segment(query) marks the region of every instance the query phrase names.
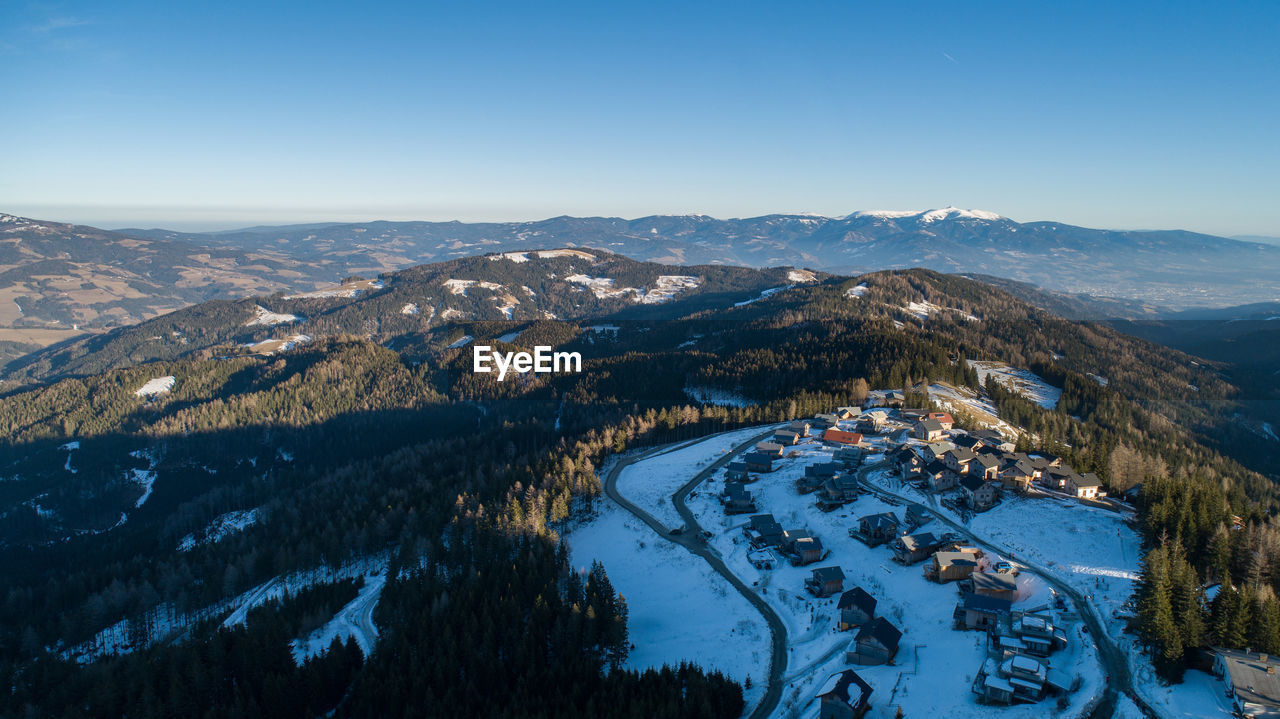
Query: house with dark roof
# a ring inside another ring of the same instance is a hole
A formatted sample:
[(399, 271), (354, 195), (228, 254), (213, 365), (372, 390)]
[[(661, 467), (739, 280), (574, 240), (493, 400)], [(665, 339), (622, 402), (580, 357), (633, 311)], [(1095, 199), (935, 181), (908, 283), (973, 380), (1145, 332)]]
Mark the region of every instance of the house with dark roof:
[(1028, 459), (1011, 457), (1006, 459), (998, 475), (1003, 487), (1014, 491), (1023, 492), (1027, 491), (1035, 477), (1035, 472)]
[(722, 497), (725, 513), (729, 515), (748, 513), (758, 511), (751, 494), (741, 483), (733, 482), (727, 482)]
[(947, 534), (939, 535), (929, 532), (901, 536), (894, 540), (891, 545), (895, 561), (905, 565), (914, 564), (924, 560), (940, 549), (954, 540), (954, 535)]
[(1015, 577), (1011, 574), (988, 572), (973, 572), (969, 578), (969, 591), (979, 595), (1007, 600), (1011, 602), (1015, 599), (1017, 588)]
[(1224, 683), (1226, 696), (1230, 698), (1238, 717), (1271, 718), (1280, 717), (1280, 659), (1263, 653), (1217, 648), (1213, 648), (1214, 672)]
[(784, 446), (778, 443), (767, 441), (762, 441), (755, 445), (754, 450), (759, 453), (766, 454), (775, 458), (781, 458), (784, 453)]
[(746, 463), (741, 461), (731, 461), (726, 467), (726, 478), (728, 481), (749, 482), (750, 478)]
[(833, 459), (847, 469), (856, 469), (861, 465), (865, 456), (864, 452), (859, 447), (853, 446), (841, 446), (833, 455)]
[(887, 512), (863, 516), (858, 521), (858, 527), (850, 529), (850, 535), (873, 547), (892, 540), (898, 536), (900, 523), (897, 517), (892, 513)]
[(961, 476), (959, 483), (966, 502), (970, 508), (976, 511), (985, 511), (995, 505), (999, 497), (999, 483), (985, 481), (980, 477), (967, 474)]
[(844, 592), (840, 597), (837, 604), (837, 608), (840, 612), (838, 623), (838, 630), (844, 631), (870, 622), (875, 616), (877, 600), (860, 587), (855, 587)]
[(834, 413), (840, 420), (848, 420), (853, 419), (862, 413), (861, 407), (851, 406), (841, 406), (843, 407), (838, 407)]
[(810, 577), (805, 582), (806, 589), (816, 597), (823, 598), (843, 592), (844, 573), (840, 567), (829, 566), (813, 569)]
[(934, 517), (931, 511), (924, 506), (918, 503), (908, 503), (906, 509), (904, 518), (907, 526), (912, 529), (920, 527), (932, 521)]
[(851, 651), (846, 652), (846, 662), (863, 665), (880, 665), (890, 663), (897, 653), (902, 632), (883, 617), (876, 617), (860, 628)]
[(752, 516), (744, 527), (744, 533), (754, 546), (760, 547), (767, 546), (781, 546), (784, 540), (784, 532), (781, 526), (774, 518), (772, 514), (761, 514)]
[(789, 430), (777, 430), (773, 436), (773, 441), (784, 446), (792, 446), (798, 444), (800, 437), (799, 433)]
[(809, 436), (811, 425), (808, 421), (800, 420), (792, 421), (788, 426), (788, 430), (795, 433), (800, 438), (805, 438)]
[(960, 476), (940, 461), (931, 461), (920, 470), (920, 476), (930, 491), (941, 492), (954, 488)]
[(990, 597), (972, 593), (963, 593), (953, 613), (957, 629), (980, 629), (985, 630), (997, 627), (1002, 619), (1009, 616), (1011, 608), (1011, 602), (1005, 599)]
[(748, 471), (760, 473), (773, 472), (773, 457), (759, 452), (751, 452), (744, 455), (742, 460), (747, 467)]
[(819, 702), (818, 719), (856, 719), (863, 716), (870, 707), (870, 697), (873, 689), (853, 670), (847, 669), (831, 675), (823, 684), (815, 695)]
[(969, 465), (977, 456), (973, 451), (966, 448), (957, 446), (943, 455), (943, 461), (947, 467), (960, 474), (968, 473), (969, 469)]
[(1096, 499), (1101, 496), (1105, 496), (1100, 479), (1094, 473), (1086, 473), (1081, 475), (1073, 475), (1067, 478), (1064, 489), (1068, 493), (1080, 499)]
[(968, 465), (968, 470), (970, 474), (976, 474), (989, 481), (994, 481), (998, 479), (998, 473), (1000, 465), (1000, 461), (998, 457), (985, 453), (978, 453)]
[(916, 422), (913, 427), (912, 432), (912, 436), (925, 441), (934, 441), (942, 439), (945, 435), (945, 431), (943, 426), (938, 420), (930, 418), (926, 418)]
[(953, 436), (950, 441), (958, 447), (962, 447), (970, 450), (976, 452), (984, 445), (983, 440), (972, 434), (964, 434), (966, 435)]

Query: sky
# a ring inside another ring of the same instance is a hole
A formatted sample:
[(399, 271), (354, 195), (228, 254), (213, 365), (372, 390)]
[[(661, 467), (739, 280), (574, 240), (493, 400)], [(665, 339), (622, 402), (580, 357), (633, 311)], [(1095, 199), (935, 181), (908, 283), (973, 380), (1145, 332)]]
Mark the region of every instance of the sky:
[(856, 210), (961, 207), (994, 211), (1019, 221), (1052, 220), (1094, 227), (1280, 235), (1280, 3), (749, 2), (542, 3), (36, 2), (2, 0), (0, 9), (0, 212), (110, 227), (157, 226), (198, 231), (263, 223), (370, 220), (531, 220), (564, 214), (624, 216), (696, 213), (733, 218), (794, 211), (840, 216)]

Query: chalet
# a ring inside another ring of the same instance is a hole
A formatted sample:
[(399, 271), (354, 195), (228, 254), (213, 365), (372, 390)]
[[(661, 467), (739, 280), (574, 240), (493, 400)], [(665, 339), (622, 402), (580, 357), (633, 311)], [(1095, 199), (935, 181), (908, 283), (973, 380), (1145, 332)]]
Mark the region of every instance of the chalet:
[(818, 719), (856, 719), (863, 716), (870, 707), (871, 687), (852, 670), (847, 669), (830, 676), (819, 689), (815, 696), (820, 700)]
[(877, 546), (895, 538), (898, 534), (900, 524), (898, 518), (892, 513), (888, 512), (869, 515), (859, 518), (857, 529), (850, 529), (850, 534), (871, 546)]
[(997, 481), (1000, 464), (999, 458), (991, 454), (985, 453), (979, 453), (975, 457), (968, 465), (968, 470), (971, 475), (975, 473), (989, 481)]
[(1066, 491), (1068, 482), (1072, 481), (1075, 473), (1070, 467), (1057, 467), (1049, 466), (1040, 470), (1040, 483), (1051, 489), (1062, 491)]
[(795, 566), (803, 566), (820, 561), (826, 552), (819, 537), (806, 536), (790, 542), (790, 555), (791, 563)]
[(930, 564), (926, 565), (924, 573), (927, 579), (941, 583), (966, 579), (977, 569), (981, 552), (975, 548), (966, 547), (951, 551), (940, 551), (935, 553)]
[(974, 687), (974, 691), (981, 694), (989, 703), (1012, 704), (1014, 695), (1014, 687), (1008, 680), (1000, 677), (994, 671), (988, 672), (980, 673)]
[(1142, 483), (1137, 483), (1122, 492), (1121, 496), (1124, 501), (1131, 504), (1136, 504), (1141, 494), (1142, 487)]
[(998, 431), (986, 428), (969, 431), (969, 436), (976, 438), (989, 445), (997, 445), (1007, 442), (1004, 438)]
[(1008, 489), (1024, 493), (1030, 486), (1035, 476), (1035, 471), (1027, 459), (1017, 459), (1010, 462), (1006, 462), (998, 474), (1002, 486)]
[(844, 592), (840, 597), (837, 604), (837, 608), (840, 612), (838, 627), (841, 632), (865, 624), (874, 619), (877, 600), (861, 588), (856, 587)]
[(929, 442), (922, 450), (922, 459), (926, 462), (939, 461), (943, 461), (946, 453), (956, 448), (955, 445), (947, 441)]
[(816, 597), (823, 598), (843, 592), (844, 575), (842, 569), (834, 566), (811, 569), (811, 577), (805, 583), (807, 590)]
[(905, 446), (887, 453), (886, 458), (889, 462), (897, 467), (900, 474), (904, 480), (917, 479), (924, 464), (921, 459)]
[(969, 464), (975, 460), (977, 455), (971, 450), (961, 447), (956, 447), (943, 455), (943, 461), (950, 469), (959, 474), (966, 474), (969, 470)]
[(833, 414), (841, 420), (850, 420), (855, 418), (862, 413), (862, 409), (860, 407), (852, 406), (845, 406), (841, 407), (838, 407)]
[(954, 420), (950, 414), (945, 412), (931, 412), (927, 415), (927, 419), (932, 419), (940, 423), (944, 430), (951, 430), (954, 426)]
[(755, 452), (765, 454), (775, 458), (781, 458), (784, 453), (784, 449), (783, 445), (775, 442), (763, 441), (756, 444), (754, 450)]
[(1027, 455), (1034, 467), (1040, 470), (1045, 470), (1052, 467), (1062, 467), (1062, 462), (1060, 457), (1041, 452)]
[(1280, 660), (1267, 654), (1228, 649), (1214, 648), (1214, 672), (1224, 683), (1226, 696), (1231, 699), (1237, 716), (1262, 718), (1280, 716)]
[(860, 491), (856, 477), (849, 475), (840, 475), (826, 481), (820, 488), (818, 506), (825, 511), (830, 511), (856, 499)]
[(1013, 688), (1013, 693), (1015, 698), (1033, 701), (1037, 701), (1043, 697), (1045, 684), (1048, 678), (1048, 668), (1030, 656), (1015, 655), (1006, 659), (1001, 663), (998, 673), (1009, 681)]
[(801, 436), (796, 432), (789, 430), (777, 430), (773, 436), (773, 441), (784, 446), (792, 446), (797, 444)]
[(916, 422), (913, 426), (912, 435), (917, 438), (926, 441), (932, 441), (941, 440), (945, 435), (945, 431), (941, 423), (934, 419), (930, 418), (926, 418)]
[(940, 492), (955, 488), (961, 476), (941, 462), (933, 461), (926, 465), (921, 471), (921, 477), (931, 491)]
[(842, 445), (851, 445), (856, 446), (861, 443), (863, 438), (861, 434), (856, 432), (849, 432), (832, 427), (825, 430), (822, 435), (822, 440), (825, 442)]
[(825, 429), (837, 426), (840, 419), (835, 413), (825, 414), (821, 413), (815, 415), (811, 422), (815, 429), (820, 428)]
[(914, 564), (924, 560), (945, 545), (954, 540), (953, 535), (945, 534), (941, 536), (928, 532), (911, 535), (901, 536), (894, 540), (891, 546), (895, 561), (907, 565)]
[(750, 517), (748, 524), (744, 526), (744, 534), (750, 539), (753, 546), (761, 547), (766, 546), (781, 546), (784, 540), (784, 533), (781, 527), (776, 521), (772, 514), (761, 514)]
[(832, 458), (848, 469), (855, 469), (861, 465), (865, 456), (862, 450), (855, 446), (842, 446), (836, 450)]
[(833, 478), (844, 473), (844, 467), (840, 464), (833, 462), (825, 462), (805, 466), (805, 474), (808, 476), (813, 476), (824, 480)]
[(1095, 499), (1106, 494), (1101, 489), (1102, 483), (1094, 473), (1086, 473), (1081, 475), (1073, 475), (1067, 478), (1065, 489), (1069, 494), (1082, 499)]
[(798, 493), (802, 495), (811, 493), (819, 489), (828, 479), (808, 472), (811, 467), (806, 467), (806, 473), (797, 479), (795, 485)]
[(999, 484), (986, 481), (979, 477), (965, 474), (961, 477), (959, 483), (968, 506), (975, 511), (985, 511), (995, 505), (999, 497)]
[(750, 475), (746, 463), (741, 461), (734, 461), (729, 463), (726, 468), (726, 477), (727, 481), (746, 482), (750, 481)]
[(889, 391), (876, 391), (868, 395), (866, 402), (868, 406), (897, 407), (902, 407), (905, 402), (905, 396), (902, 391), (894, 390)]
[(1056, 648), (1066, 647), (1066, 635), (1062, 630), (1056, 629), (1048, 618), (1039, 615), (1025, 614), (1015, 619), (1011, 624), (1013, 633), (1019, 640), (1023, 650), (1037, 656), (1047, 656)]
[(895, 627), (884, 617), (877, 617), (861, 627), (856, 637), (853, 650), (846, 653), (846, 662), (861, 665), (882, 665), (892, 661), (898, 650), (902, 632)]
[(953, 614), (958, 629), (979, 629), (986, 630), (998, 627), (1000, 620), (1008, 616), (1010, 612), (1011, 603), (1007, 600), (970, 593), (963, 593), (960, 601)]
[(791, 422), (788, 426), (788, 430), (795, 433), (800, 438), (805, 438), (811, 435), (810, 434), (811, 425), (808, 421), (800, 420)]
[(1007, 600), (1011, 602), (1015, 599), (1017, 587), (1015, 578), (1011, 575), (1000, 573), (976, 572), (969, 577), (969, 589), (973, 594)]
[(950, 441), (958, 447), (962, 447), (970, 450), (976, 453), (982, 447), (986, 446), (982, 439), (971, 434), (953, 436)]
[(743, 462), (746, 466), (747, 470), (751, 472), (764, 473), (773, 471), (772, 463), (774, 458), (768, 455), (757, 452), (751, 452), (743, 455)]
[(926, 524), (933, 520), (933, 515), (927, 508), (920, 504), (916, 503), (908, 503), (904, 517), (906, 525), (912, 529), (917, 528)]
[(730, 482), (725, 484), (725, 490), (722, 496), (725, 513), (728, 515), (741, 514), (758, 511), (750, 492), (740, 483)]

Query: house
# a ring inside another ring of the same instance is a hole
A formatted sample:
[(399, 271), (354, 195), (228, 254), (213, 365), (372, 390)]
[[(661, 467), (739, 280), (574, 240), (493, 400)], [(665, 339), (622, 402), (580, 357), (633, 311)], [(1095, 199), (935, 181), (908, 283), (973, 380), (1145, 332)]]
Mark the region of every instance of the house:
[(809, 472), (810, 467), (806, 467), (806, 474), (796, 479), (796, 488), (798, 493), (802, 495), (811, 493), (819, 489), (828, 479)]
[(968, 472), (971, 474), (977, 474), (989, 481), (995, 481), (999, 479), (999, 474), (1000, 461), (996, 456), (986, 453), (978, 453), (971, 462), (968, 463)]
[(886, 461), (897, 467), (902, 479), (908, 480), (917, 478), (924, 463), (915, 453), (905, 446), (886, 453)]
[(969, 472), (969, 464), (975, 460), (977, 455), (971, 450), (957, 446), (943, 455), (943, 461), (945, 465), (958, 474), (964, 474)]
[(902, 633), (883, 617), (877, 617), (861, 627), (857, 635), (852, 651), (846, 652), (846, 662), (863, 665), (882, 665), (892, 661), (897, 652)]
[(798, 444), (801, 435), (791, 430), (777, 430), (773, 436), (773, 441), (784, 446), (792, 446)]
[(998, 474), (1002, 486), (1008, 489), (1020, 492), (1026, 492), (1035, 477), (1035, 472), (1028, 459), (1017, 459), (1010, 462), (1006, 462)]
[(1062, 491), (1066, 491), (1068, 482), (1071, 481), (1075, 473), (1070, 467), (1064, 467), (1046, 466), (1042, 468), (1038, 467), (1033, 459), (1033, 467), (1037, 467), (1040, 471), (1039, 477), (1041, 484), (1051, 489)]
[(954, 421), (951, 415), (945, 412), (930, 412), (925, 418), (935, 420), (942, 426), (944, 430), (951, 430), (954, 426)]
[(982, 439), (972, 434), (964, 434), (966, 435), (953, 436), (950, 441), (958, 447), (963, 447), (976, 453), (982, 447), (986, 446)]
[(882, 410), (874, 410), (867, 412), (860, 416), (856, 425), (856, 430), (864, 434), (882, 432), (888, 425), (888, 414)]
[(878, 513), (859, 518), (857, 529), (850, 529), (850, 534), (871, 546), (877, 546), (893, 539), (897, 536), (900, 524), (898, 518), (892, 513)]
[(901, 408), (898, 412), (898, 418), (910, 424), (928, 417), (929, 410), (916, 408)]
[(1121, 492), (1121, 498), (1126, 502), (1132, 504), (1136, 504), (1141, 494), (1143, 483), (1138, 483)]
[(735, 461), (728, 463), (726, 469), (726, 481), (747, 482), (751, 480), (746, 463), (741, 461)]
[(977, 569), (982, 552), (976, 548), (966, 547), (950, 551), (941, 551), (934, 553), (931, 563), (925, 566), (924, 574), (927, 579), (941, 583), (966, 579)]
[(1065, 633), (1055, 628), (1049, 619), (1040, 615), (1026, 614), (1015, 619), (1012, 623), (1013, 634), (1017, 636), (1026, 652), (1039, 656), (1047, 656), (1056, 648), (1065, 647), (1066, 643)]
[(925, 441), (934, 441), (941, 440), (945, 435), (945, 431), (941, 423), (934, 419), (930, 418), (926, 418), (917, 422), (913, 425), (912, 436)]
[(797, 539), (791, 543), (791, 563), (796, 566), (803, 566), (820, 561), (825, 554), (825, 550), (819, 538), (811, 536)]
[(1043, 697), (1045, 684), (1048, 678), (1048, 668), (1032, 657), (1020, 655), (1014, 655), (1004, 660), (1000, 665), (998, 673), (1009, 681), (1013, 688), (1014, 697), (1031, 701), (1037, 701)]
[(819, 428), (824, 429), (837, 426), (840, 419), (835, 413), (819, 413), (814, 416), (811, 422), (815, 430)]
[(975, 511), (984, 511), (994, 506), (999, 498), (999, 484), (986, 481), (979, 477), (967, 474), (961, 476), (959, 483), (968, 506)]
[(922, 457), (925, 462), (937, 461), (942, 462), (947, 452), (955, 449), (955, 445), (948, 441), (937, 441), (926, 444), (922, 451)]
[(775, 458), (781, 458), (784, 453), (784, 446), (778, 443), (767, 441), (763, 441), (756, 444), (754, 448), (755, 452), (765, 454)]
[(797, 434), (799, 438), (805, 438), (810, 436), (810, 431), (811, 425), (808, 421), (802, 420), (792, 421), (788, 426), (788, 430)]
[(752, 516), (744, 527), (744, 533), (755, 547), (772, 546), (781, 546), (784, 538), (784, 533), (781, 527), (776, 521), (772, 514), (761, 514)]
[(916, 503), (908, 503), (904, 517), (906, 525), (913, 529), (924, 525), (933, 520), (933, 515), (927, 508), (920, 504)]
[(1105, 496), (1105, 492), (1101, 490), (1102, 483), (1094, 473), (1087, 473), (1080, 475), (1072, 475), (1066, 479), (1065, 491), (1080, 499), (1096, 499), (1100, 496)]
[(822, 685), (815, 696), (820, 700), (818, 719), (855, 719), (864, 715), (870, 707), (871, 687), (852, 670), (848, 669), (831, 675)]
[(1214, 648), (1214, 672), (1224, 683), (1226, 696), (1232, 700), (1237, 716), (1263, 718), (1280, 717), (1280, 660), (1267, 654), (1228, 649)]
[(954, 471), (941, 462), (933, 461), (926, 465), (922, 470), (920, 475), (931, 491), (940, 492), (954, 488), (958, 483), (960, 476)]
[(856, 587), (843, 593), (837, 603), (837, 608), (840, 612), (838, 627), (840, 631), (845, 631), (857, 626), (863, 625), (874, 619), (877, 600), (861, 588)]
[(849, 432), (832, 427), (825, 430), (822, 435), (822, 441), (842, 445), (851, 445), (855, 446), (861, 443), (863, 437), (860, 433), (854, 432)]
[(758, 511), (750, 492), (740, 483), (730, 482), (725, 484), (725, 490), (722, 496), (725, 513), (728, 515), (741, 514)]
[(975, 594), (1007, 600), (1010, 602), (1014, 601), (1017, 589), (1016, 580), (1012, 575), (999, 573), (975, 572), (970, 575), (969, 582), (969, 590)]
[(757, 452), (751, 452), (743, 455), (743, 461), (748, 471), (761, 473), (765, 473), (773, 471), (773, 457)]
[(848, 469), (855, 469), (861, 465), (864, 458), (864, 454), (862, 450), (855, 446), (842, 446), (836, 450), (833, 455), (833, 459)]
[(826, 481), (818, 491), (819, 493), (818, 507), (824, 511), (831, 511), (857, 498), (859, 491), (856, 477), (849, 475), (840, 475)]
[(979, 629), (986, 630), (998, 627), (1000, 620), (1009, 615), (1011, 604), (1008, 600), (971, 593), (963, 593), (960, 601), (953, 614), (957, 629)]
[(929, 532), (898, 537), (891, 545), (895, 561), (907, 565), (923, 561), (946, 544), (953, 541), (953, 535), (947, 534), (939, 536)]
[(816, 597), (823, 598), (843, 592), (844, 575), (842, 569), (834, 566), (816, 568), (812, 570), (811, 577), (805, 583), (807, 590)]
[(861, 407), (851, 406), (844, 406), (837, 408), (833, 414), (841, 420), (849, 420), (853, 419), (862, 413)]

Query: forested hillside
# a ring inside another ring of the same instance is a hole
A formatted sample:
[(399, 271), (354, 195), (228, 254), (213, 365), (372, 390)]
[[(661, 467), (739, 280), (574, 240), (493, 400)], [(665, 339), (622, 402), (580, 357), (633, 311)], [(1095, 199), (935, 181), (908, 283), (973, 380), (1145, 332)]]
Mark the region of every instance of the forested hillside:
[[(29, 376), (63, 376), (0, 396), (0, 423), (9, 439), (0, 456), (0, 571), (8, 580), (0, 612), (0, 707), (15, 715), (121, 714), (124, 706), (145, 706), (146, 715), (308, 715), (373, 716), (424, 707), (419, 713), (501, 716), (737, 716), (741, 690), (723, 678), (691, 667), (641, 674), (616, 669), (626, 652), (625, 605), (599, 567), (581, 577), (568, 566), (557, 538), (567, 519), (598, 501), (600, 466), (616, 451), (862, 403), (871, 388), (900, 388), (921, 403), (927, 381), (979, 388), (970, 359), (998, 360), (1033, 370), (1063, 390), (1054, 410), (986, 383), (1004, 418), (1029, 430), (1019, 442), (1059, 454), (1079, 471), (1094, 471), (1115, 491), (1141, 481), (1144, 529), (1153, 548), (1178, 544), (1197, 560), (1180, 585), (1228, 575), (1263, 603), (1280, 575), (1280, 552), (1272, 552), (1273, 477), (1237, 461), (1223, 424), (1240, 392), (1216, 366), (1120, 333), (1105, 325), (1067, 321), (980, 282), (923, 271), (880, 272), (853, 279), (713, 267), (680, 269), (701, 281), (653, 304), (627, 287), (652, 291), (674, 268), (577, 255), (536, 259), (476, 258), (406, 271), (348, 297), (272, 298), (199, 306), (42, 359)], [(380, 637), (370, 657), (342, 643), (299, 666), (286, 648), (348, 599), (367, 566), (384, 567), (388, 580), (374, 617)], [(583, 373), (496, 377), (473, 373), (464, 335), (510, 349), (545, 344), (583, 354)], [(311, 339), (271, 354), (233, 350), (274, 330), (250, 325), (260, 304)], [(275, 579), (295, 588), (224, 627), (247, 595)], [(507, 320), (483, 282), (532, 290)], [(689, 397), (702, 387), (736, 398), (728, 406), (700, 405)], [(565, 276), (579, 274), (615, 280), (603, 296)], [(1144, 619), (1140, 630), (1163, 647), (1173, 645), (1158, 621)], [(186, 337), (152, 354), (145, 337)], [(1230, 531), (1226, 562), (1206, 548)], [(1151, 596), (1159, 597), (1159, 559), (1152, 559)], [(280, 698), (301, 693), (308, 702), (285, 706)], [(455, 295), (447, 280), (473, 282)]]

